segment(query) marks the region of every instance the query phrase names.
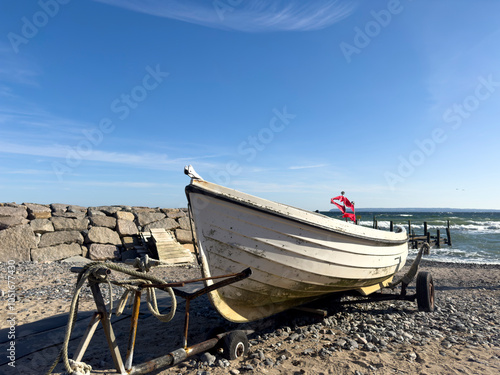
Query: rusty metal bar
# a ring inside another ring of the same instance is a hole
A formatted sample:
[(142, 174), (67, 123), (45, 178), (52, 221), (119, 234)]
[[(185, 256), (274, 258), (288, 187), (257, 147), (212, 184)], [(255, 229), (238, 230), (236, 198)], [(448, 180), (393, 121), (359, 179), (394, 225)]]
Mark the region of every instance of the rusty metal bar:
[(190, 305), (190, 299), (187, 299), (186, 301), (185, 312), (185, 317), (184, 334), (183, 347), (186, 348), (187, 348), (188, 329), (189, 325), (189, 321), (190, 315), (189, 311)]
[(131, 319), (131, 323), (128, 344), (127, 349), (127, 353), (125, 363), (125, 368), (128, 372), (132, 367), (132, 364), (137, 332), (138, 320), (140, 308), (141, 298), (141, 291), (139, 290), (135, 292), (135, 295), (133, 309)]
[(242, 275), (242, 273), (246, 272), (247, 270), (241, 271), (243, 272), (209, 277), (196, 279), (188, 280), (180, 282), (167, 283), (163, 284), (139, 284), (139, 287), (153, 287), (161, 289), (163, 288), (172, 287), (182, 287), (186, 284), (206, 281), (210, 280), (214, 280), (224, 278), (238, 277)]
[(248, 268), (243, 271), (239, 273), (215, 277), (218, 278), (231, 277), (227, 279), (216, 283), (192, 293), (185, 292), (174, 288), (174, 293), (179, 296), (183, 298), (191, 300), (205, 294), (222, 287), (244, 279), (249, 277), (252, 272), (250, 268)]
[[(220, 281), (207, 287), (201, 289), (192, 293), (185, 292), (180, 290), (174, 289), (174, 293), (182, 298), (186, 299), (185, 315), (184, 337), (183, 344), (184, 348), (187, 348), (187, 344), (189, 321), (190, 316), (189, 311), (190, 305), (190, 301), (209, 292), (217, 289), (231, 284), (249, 277), (252, 272), (250, 268), (248, 268), (243, 271), (239, 273), (232, 274), (221, 276), (217, 276), (213, 278), (227, 278), (226, 280)], [(210, 278), (206, 278), (205, 280), (212, 279)]]
[(220, 339), (218, 336), (185, 349), (178, 349), (168, 354), (149, 361), (139, 365), (134, 366), (128, 375), (138, 375), (147, 373), (167, 366), (173, 366), (183, 361), (189, 357), (193, 356), (211, 349), (216, 346)]

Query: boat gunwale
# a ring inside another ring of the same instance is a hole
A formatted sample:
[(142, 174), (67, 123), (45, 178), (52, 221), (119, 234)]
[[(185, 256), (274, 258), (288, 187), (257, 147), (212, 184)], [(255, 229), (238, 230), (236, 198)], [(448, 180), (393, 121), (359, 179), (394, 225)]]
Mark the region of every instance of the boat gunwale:
[[(193, 179), (190, 184), (186, 186), (185, 190), (190, 206), (191, 204), (189, 193), (196, 193), (208, 196), (244, 207), (282, 218), (302, 224), (332, 232), (342, 236), (353, 237), (364, 240), (381, 244), (399, 245), (408, 242), (408, 236), (406, 235), (404, 239), (384, 239), (371, 237), (367, 235), (362, 235), (350, 232), (347, 232), (333, 228), (288, 214), (283, 213), (268, 207), (263, 207), (250, 201), (244, 201), (233, 196), (205, 188), (199, 185), (194, 185), (193, 181), (207, 183), (224, 188), (222, 186), (208, 182), (204, 180), (199, 180)], [(284, 206), (307, 213), (314, 214), (314, 212), (310, 212), (299, 208), (293, 207), (288, 205), (259, 198), (268, 202)], [(246, 193), (235, 190), (233, 190), (250, 198), (258, 198)], [(325, 216), (326, 219), (337, 220), (336, 219)], [(372, 229), (367, 227), (363, 227), (367, 229)], [(386, 232), (390, 233), (394, 232)]]

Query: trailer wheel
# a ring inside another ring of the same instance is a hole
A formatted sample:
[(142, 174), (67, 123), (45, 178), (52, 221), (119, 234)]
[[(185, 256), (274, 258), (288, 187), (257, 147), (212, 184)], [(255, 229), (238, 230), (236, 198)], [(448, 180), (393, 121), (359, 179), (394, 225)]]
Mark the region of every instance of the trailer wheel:
[(244, 332), (240, 330), (236, 330), (231, 332), (224, 337), (222, 345), (223, 351), (223, 355), (226, 359), (231, 360), (244, 357), (248, 351), (248, 340), (247, 336)]
[(431, 312), (434, 311), (435, 305), (435, 293), (434, 284), (432, 276), (430, 272), (419, 272), (417, 276), (416, 285), (417, 303), (419, 311)]

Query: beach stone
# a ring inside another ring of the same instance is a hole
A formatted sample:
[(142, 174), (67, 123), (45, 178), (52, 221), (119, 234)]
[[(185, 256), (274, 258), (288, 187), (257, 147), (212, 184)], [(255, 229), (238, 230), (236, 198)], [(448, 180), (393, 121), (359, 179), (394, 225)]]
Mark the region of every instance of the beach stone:
[(118, 234), (122, 237), (125, 236), (129, 236), (138, 235), (138, 229), (136, 225), (133, 221), (118, 219), (117, 222), (117, 230)]
[(32, 229), (29, 225), (20, 225), (0, 231), (0, 262), (6, 262), (10, 260), (19, 261), (30, 261), (30, 249), (36, 247), (36, 236)]
[(49, 205), (52, 211), (53, 212), (59, 212), (63, 213), (67, 211), (68, 205), (65, 204), (53, 203)]
[(54, 261), (81, 255), (82, 253), (82, 246), (77, 243), (73, 243), (69, 244), (63, 244), (50, 247), (38, 248), (31, 250), (31, 255), (32, 261), (44, 262), (49, 261)]
[(149, 224), (145, 226), (143, 230), (145, 231), (149, 231), (151, 229), (155, 229), (162, 228), (166, 230), (170, 230), (175, 229), (179, 227), (179, 225), (176, 220), (168, 218), (166, 218)]
[[(82, 266), (91, 262), (93, 262), (91, 260), (87, 258), (80, 255), (76, 256), (74, 256), (67, 258), (64, 259), (60, 262), (65, 263), (71, 263), (79, 265), (83, 265)], [(87, 251), (86, 247), (82, 246), (82, 251), (86, 252)]]
[(0, 206), (0, 217), (11, 216), (17, 217), (21, 217), (26, 219), (28, 216), (27, 208), (24, 206), (18, 206), (14, 207), (8, 206)]
[(52, 223), (49, 219), (35, 219), (30, 221), (30, 225), (32, 229), (35, 233), (43, 234), (49, 232), (54, 232), (54, 227)]
[(102, 215), (98, 215), (90, 217), (90, 221), (92, 225), (92, 226), (99, 227), (104, 227), (112, 229), (115, 229), (116, 227), (117, 222), (116, 218), (108, 216)]
[(189, 217), (185, 216), (178, 219), (177, 220), (178, 224), (179, 223), (181, 229), (187, 230), (191, 230), (190, 220)]
[(123, 211), (119, 211), (115, 213), (115, 215), (116, 219), (121, 220), (134, 221), (135, 219), (135, 215), (131, 212)]
[(27, 208), (28, 214), (29, 214), (28, 218), (31, 219), (46, 219), (51, 217), (52, 212), (50, 207), (42, 205), (30, 203), (24, 203), (24, 204)]
[(192, 234), (190, 230), (178, 229), (175, 230), (175, 235), (178, 242), (182, 244), (187, 243), (192, 243)]
[(207, 362), (209, 366), (211, 366), (215, 363), (216, 359), (216, 357), (208, 352), (204, 352), (200, 357), (201, 361), (203, 362)]
[(119, 258), (120, 254), (118, 247), (114, 245), (92, 243), (89, 248), (88, 255), (91, 260), (113, 260)]
[(38, 247), (50, 247), (62, 244), (67, 244), (74, 243), (83, 244), (83, 237), (79, 231), (58, 231), (54, 232), (50, 232), (42, 234)]
[(69, 218), (57, 217), (53, 217), (51, 220), (55, 230), (58, 231), (72, 231), (70, 230), (82, 231), (87, 229), (89, 221), (86, 218), (82, 219)]
[(165, 218), (164, 214), (160, 212), (139, 212), (137, 215), (137, 221), (139, 225), (143, 227), (151, 223), (156, 222)]
[(0, 217), (0, 230), (6, 229), (12, 227), (20, 225), (24, 225), (29, 223), (29, 220), (26, 219), (21, 216), (6, 216), (4, 217)]
[(119, 235), (114, 231), (108, 228), (104, 227), (92, 227), (88, 232), (86, 238), (87, 243), (109, 244), (116, 245), (121, 245), (121, 241)]

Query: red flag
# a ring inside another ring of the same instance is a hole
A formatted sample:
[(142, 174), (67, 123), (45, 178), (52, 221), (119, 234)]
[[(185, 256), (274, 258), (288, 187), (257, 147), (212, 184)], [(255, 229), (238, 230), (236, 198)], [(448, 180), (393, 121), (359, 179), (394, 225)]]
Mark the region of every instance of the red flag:
[[(331, 199), (331, 203), (336, 205), (343, 214), (342, 218), (348, 218), (352, 220), (352, 221), (356, 221), (355, 214), (354, 204), (345, 197), (346, 196), (340, 195), (342, 196), (338, 196)], [(347, 208), (351, 210), (353, 213), (347, 213), (346, 210)], [(335, 202), (338, 201), (340, 202)]]

